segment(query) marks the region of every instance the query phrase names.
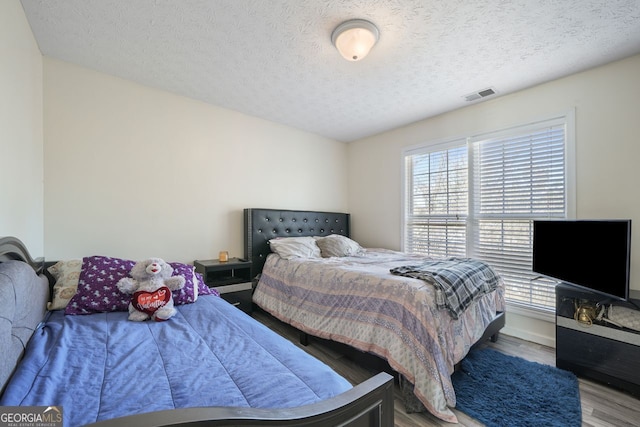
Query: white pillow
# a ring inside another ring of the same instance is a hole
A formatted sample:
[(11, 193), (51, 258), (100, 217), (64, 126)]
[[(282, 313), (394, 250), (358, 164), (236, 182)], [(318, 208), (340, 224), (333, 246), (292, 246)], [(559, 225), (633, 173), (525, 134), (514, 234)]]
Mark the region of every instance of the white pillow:
[(341, 257), (361, 255), (365, 250), (355, 241), (342, 235), (333, 234), (325, 237), (316, 237), (316, 245), (320, 248), (322, 257)]
[(300, 237), (278, 238), (269, 240), (269, 244), (272, 251), (284, 259), (301, 258), (317, 258), (321, 257), (320, 248), (317, 246), (314, 238), (309, 236), (310, 237)]
[(199, 292), (199, 282), (198, 278), (196, 274), (195, 267), (192, 269), (192, 273), (193, 293), (193, 302), (197, 301)]

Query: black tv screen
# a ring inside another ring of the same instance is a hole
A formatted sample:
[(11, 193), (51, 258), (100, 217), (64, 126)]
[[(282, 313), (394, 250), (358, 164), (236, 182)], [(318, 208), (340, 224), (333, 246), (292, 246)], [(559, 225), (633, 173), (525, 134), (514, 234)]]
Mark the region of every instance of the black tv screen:
[(631, 224), (631, 220), (544, 220), (533, 222), (533, 272), (621, 299), (628, 299), (629, 295)]

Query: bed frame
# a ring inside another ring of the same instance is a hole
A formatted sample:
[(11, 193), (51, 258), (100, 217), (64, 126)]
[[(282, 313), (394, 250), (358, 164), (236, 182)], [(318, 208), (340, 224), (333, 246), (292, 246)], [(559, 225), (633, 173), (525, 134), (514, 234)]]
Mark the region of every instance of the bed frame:
[[(125, 425), (145, 426), (298, 426), (323, 427), (327, 425), (361, 427), (381, 427), (394, 425), (394, 410), (393, 377), (383, 372), (335, 397), (313, 404), (287, 409), (266, 409), (223, 407), (212, 407), (190, 408), (161, 411), (135, 415), (98, 422), (92, 425), (102, 427), (117, 427)], [(1, 237), (0, 242), (0, 264), (10, 261), (25, 262), (38, 274), (43, 273), (44, 259), (33, 259), (22, 242), (13, 237)], [(0, 265), (0, 294), (4, 288), (9, 292), (13, 292), (12, 286), (22, 284), (14, 282), (13, 277), (8, 277)], [(40, 316), (31, 327), (33, 330), (42, 319)], [(5, 348), (2, 347), (0, 357), (5, 358)], [(41, 278), (31, 274), (46, 287)], [(40, 311), (47, 311), (41, 306)], [(5, 384), (0, 384), (1, 391)]]
[(22, 261), (30, 265), (35, 271), (38, 274), (42, 273), (44, 268), (44, 258), (32, 258), (24, 244), (19, 240), (13, 237), (0, 237), (0, 263), (12, 260)]
[[(271, 252), (268, 241), (273, 238), (282, 237), (325, 236), (331, 234), (339, 234), (350, 238), (350, 214), (333, 212), (284, 210), (249, 208), (244, 210), (244, 225), (245, 229), (244, 244), (244, 250), (245, 258), (251, 262), (251, 277), (255, 280), (261, 272), (266, 260), (267, 255)], [(505, 325), (505, 312), (498, 312), (495, 317), (485, 330), (484, 334), (476, 344), (477, 345), (489, 339), (493, 342), (497, 341), (499, 332)], [(308, 335), (300, 331), (300, 340), (304, 346), (308, 343)]]

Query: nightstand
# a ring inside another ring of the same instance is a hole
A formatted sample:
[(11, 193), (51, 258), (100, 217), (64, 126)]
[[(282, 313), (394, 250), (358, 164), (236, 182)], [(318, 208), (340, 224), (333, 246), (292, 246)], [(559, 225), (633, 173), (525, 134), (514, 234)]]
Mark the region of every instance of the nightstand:
[(198, 260), (194, 261), (195, 271), (202, 274), (206, 284), (210, 287), (214, 288), (219, 292), (221, 297), (246, 313), (250, 314), (252, 311), (252, 283), (250, 274), (251, 268), (251, 262), (237, 258), (231, 258), (226, 262), (221, 262), (218, 260)]

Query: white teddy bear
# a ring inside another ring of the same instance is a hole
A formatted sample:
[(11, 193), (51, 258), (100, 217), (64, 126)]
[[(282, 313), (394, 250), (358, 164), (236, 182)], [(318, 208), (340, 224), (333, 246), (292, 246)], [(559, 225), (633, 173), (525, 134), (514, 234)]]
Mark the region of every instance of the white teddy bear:
[(120, 291), (127, 294), (132, 294), (131, 301), (129, 305), (129, 321), (143, 321), (149, 318), (159, 321), (166, 320), (173, 316), (176, 312), (171, 291), (181, 289), (185, 284), (185, 278), (181, 276), (172, 277), (173, 269), (170, 265), (160, 258), (151, 258), (135, 264), (130, 272), (130, 277), (121, 278), (116, 285)]

